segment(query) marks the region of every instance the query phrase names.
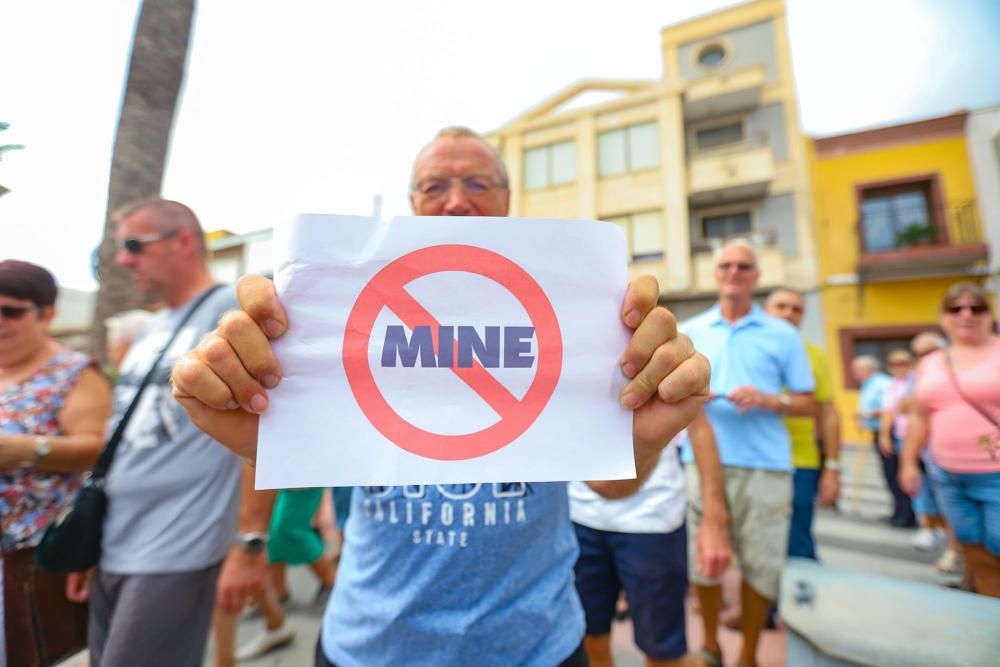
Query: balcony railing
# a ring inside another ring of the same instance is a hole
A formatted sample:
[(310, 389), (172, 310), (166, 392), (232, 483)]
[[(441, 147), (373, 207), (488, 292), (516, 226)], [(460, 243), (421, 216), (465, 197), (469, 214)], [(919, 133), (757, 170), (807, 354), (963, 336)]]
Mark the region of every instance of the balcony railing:
[(967, 269), (988, 258), (988, 248), (984, 240), (975, 199), (940, 205), (896, 207), (863, 216), (857, 226), (861, 248), (858, 270), (863, 273), (901, 277), (905, 274), (918, 274), (930, 271), (959, 271)]
[(692, 240), (691, 249), (692, 254), (709, 252), (713, 253), (731, 241), (739, 239), (743, 239), (749, 242), (753, 247), (758, 248), (772, 247), (777, 245), (777, 233), (773, 230), (732, 234), (720, 237), (705, 238)]
[(766, 145), (746, 147), (739, 147), (732, 150), (715, 151), (693, 156), (688, 166), (688, 189), (690, 201), (695, 204), (706, 204), (762, 196), (775, 176), (775, 163), (772, 149)]

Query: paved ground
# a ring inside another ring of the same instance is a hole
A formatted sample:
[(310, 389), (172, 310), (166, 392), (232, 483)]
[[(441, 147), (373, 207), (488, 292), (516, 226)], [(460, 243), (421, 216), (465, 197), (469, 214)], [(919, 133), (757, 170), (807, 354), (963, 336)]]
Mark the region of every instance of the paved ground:
[[(889, 497), (882, 479), (878, 460), (870, 447), (844, 448), (844, 487), (839, 512), (825, 510), (818, 513), (815, 526), (821, 562), (836, 567), (932, 583), (943, 583), (943, 577), (935, 572), (932, 565), (939, 552), (919, 552), (909, 543), (914, 531), (893, 528), (878, 519), (890, 513)], [(288, 646), (257, 660), (240, 663), (249, 667), (294, 667), (311, 665), (322, 612), (312, 602), (317, 589), (317, 583), (303, 567), (290, 570), (290, 584), (293, 598), (288, 610), (289, 621), (297, 632), (297, 638)], [(632, 628), (628, 621), (615, 623), (612, 638), (617, 667), (638, 667), (645, 662), (632, 641)], [(786, 634), (783, 630), (764, 632), (759, 653), (759, 667), (780, 667), (786, 664)], [(701, 646), (700, 620), (689, 597), (687, 620), (689, 647)], [(732, 665), (739, 650), (739, 633), (724, 629), (720, 638), (728, 664)], [(239, 630), (239, 640), (244, 642), (263, 627), (263, 620), (250, 618), (242, 621)], [(727, 601), (737, 608), (739, 580), (735, 572), (727, 574), (725, 587)], [(211, 665), (211, 658), (204, 664)]]

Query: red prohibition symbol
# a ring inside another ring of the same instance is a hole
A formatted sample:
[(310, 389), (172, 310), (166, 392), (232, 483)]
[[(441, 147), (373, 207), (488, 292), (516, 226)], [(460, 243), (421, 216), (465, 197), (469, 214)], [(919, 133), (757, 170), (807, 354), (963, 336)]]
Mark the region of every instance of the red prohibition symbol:
[[(440, 460), (465, 460), (479, 457), (501, 449), (522, 435), (538, 417), (551, 397), (560, 378), (563, 348), (560, 327), (550, 301), (536, 281), (521, 267), (499, 254), (482, 248), (463, 245), (439, 245), (416, 250), (398, 258), (381, 269), (361, 291), (348, 317), (343, 346), (344, 367), (353, 395), (366, 418), (383, 436), (401, 448), (419, 456)], [(465, 272), (485, 276), (507, 289), (526, 310), (535, 329), (537, 344), (537, 361), (533, 381), (523, 397), (518, 399), (476, 360), (471, 367), (450, 369), (500, 416), (499, 422), (479, 431), (456, 435), (443, 435), (424, 430), (403, 419), (387, 402), (376, 383), (368, 359), (369, 343), (376, 320), (383, 308), (388, 308), (411, 330), (423, 325), (430, 325), (436, 350), (439, 322), (404, 287), (414, 279), (440, 272)]]

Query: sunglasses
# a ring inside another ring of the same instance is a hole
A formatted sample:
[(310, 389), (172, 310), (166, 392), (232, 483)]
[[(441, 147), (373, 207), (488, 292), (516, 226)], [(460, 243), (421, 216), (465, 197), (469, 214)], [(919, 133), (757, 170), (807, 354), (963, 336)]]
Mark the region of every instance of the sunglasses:
[(965, 305), (955, 305), (945, 306), (943, 310), (948, 314), (957, 315), (967, 310), (974, 315), (981, 315), (987, 313), (989, 310), (988, 306), (984, 304), (967, 304)]
[(16, 306), (4, 305), (0, 307), (0, 317), (5, 320), (18, 320), (24, 317), (29, 312), (38, 309), (38, 306)]
[(724, 272), (732, 268), (734, 268), (741, 272), (747, 272), (753, 270), (756, 266), (751, 263), (724, 262), (717, 265), (717, 269)]
[(157, 241), (171, 238), (177, 234), (178, 230), (171, 231), (155, 234), (125, 238), (117, 244), (117, 248), (134, 255), (141, 254), (147, 244)]

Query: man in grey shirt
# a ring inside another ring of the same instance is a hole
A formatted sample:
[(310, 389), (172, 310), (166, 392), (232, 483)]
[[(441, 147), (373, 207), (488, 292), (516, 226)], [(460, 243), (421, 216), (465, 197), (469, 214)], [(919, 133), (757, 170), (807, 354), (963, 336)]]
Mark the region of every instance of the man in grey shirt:
[[(242, 466), (238, 458), (195, 427), (171, 395), (168, 376), (175, 359), (195, 346), (203, 334), (213, 329), (222, 313), (237, 306), (233, 288), (217, 288), (194, 311), (158, 365), (128, 424), (107, 479), (108, 510), (105, 522), (100, 563), (91, 580), (90, 656), (93, 667), (201, 665), (214, 604), (216, 580), (223, 560), (233, 546)], [(178, 202), (156, 199), (128, 207), (119, 214), (117, 263), (129, 269), (138, 287), (157, 298), (165, 307), (153, 316), (122, 362), (120, 380), (115, 388), (115, 424), (131, 402), (140, 383), (159, 352), (198, 297), (215, 286), (207, 268), (205, 244), (201, 226), (192, 211)]]

